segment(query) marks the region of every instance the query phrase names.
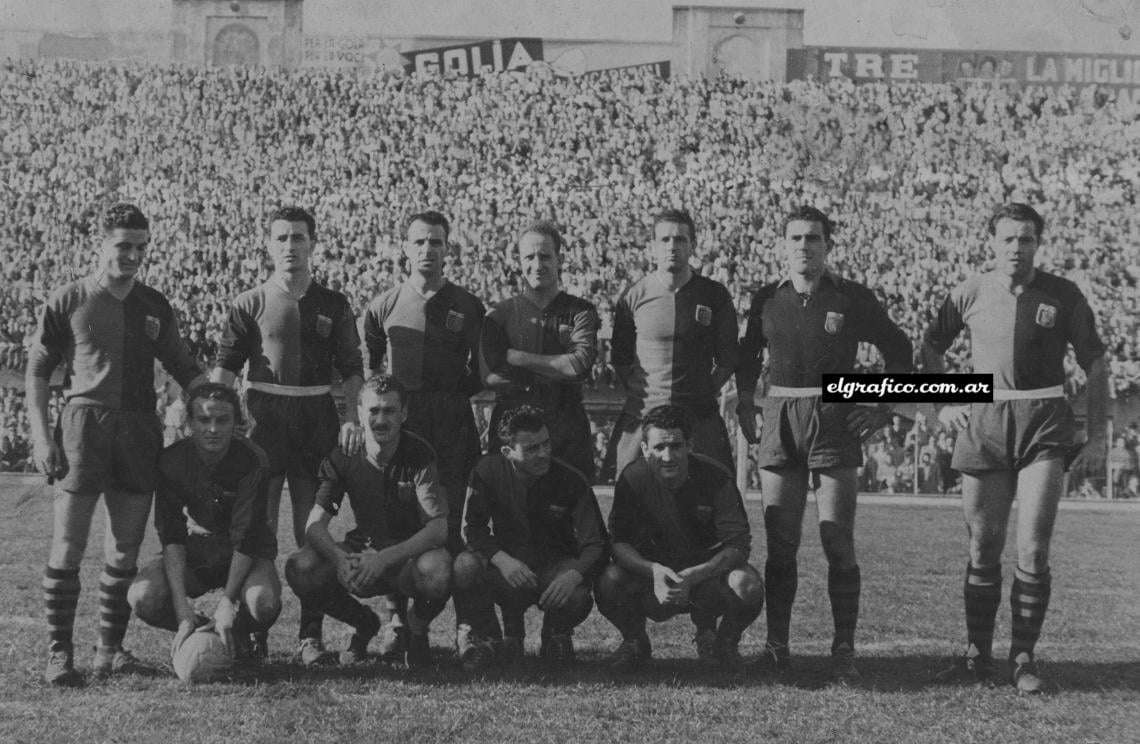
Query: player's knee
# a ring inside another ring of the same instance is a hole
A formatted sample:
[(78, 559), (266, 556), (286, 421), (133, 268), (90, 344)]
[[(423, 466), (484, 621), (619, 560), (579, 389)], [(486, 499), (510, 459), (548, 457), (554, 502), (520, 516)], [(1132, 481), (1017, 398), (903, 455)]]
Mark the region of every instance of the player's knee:
[(609, 564), (602, 572), (597, 580), (595, 587), (595, 594), (600, 602), (620, 602), (624, 598), (631, 575), (624, 569), (616, 564)]
[(452, 579), (455, 589), (462, 591), (471, 589), (477, 584), (485, 569), (484, 560), (478, 555), (469, 551), (464, 551), (455, 558), (452, 567)]
[(735, 598), (742, 603), (750, 606), (763, 604), (765, 595), (763, 581), (758, 571), (750, 566), (746, 566), (730, 572), (727, 578), (727, 583)]
[(819, 527), (822, 547), (829, 564), (847, 567), (854, 564), (854, 545), (853, 530), (839, 525), (833, 522), (826, 521), (820, 523)]
[(279, 591), (268, 585), (256, 585), (248, 587), (244, 595), (247, 608), (254, 621), (266, 629), (275, 622), (282, 609), (282, 603)]
[(450, 594), (452, 581), (452, 562), (450, 556), (446, 550), (441, 548), (427, 552), (417, 558), (416, 565), (416, 585), (421, 595), (426, 599), (438, 601), (445, 601)]
[(318, 583), (315, 579), (322, 563), (322, 558), (316, 551), (309, 548), (304, 548), (290, 555), (285, 564), (285, 576), (287, 582), (297, 596), (308, 596), (319, 589)]

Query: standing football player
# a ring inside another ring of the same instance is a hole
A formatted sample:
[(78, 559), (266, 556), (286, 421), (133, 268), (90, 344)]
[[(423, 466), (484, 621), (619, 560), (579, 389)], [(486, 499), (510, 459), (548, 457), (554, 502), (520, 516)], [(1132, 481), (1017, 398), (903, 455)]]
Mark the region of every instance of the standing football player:
[(741, 667), (739, 644), (743, 631), (759, 616), (764, 601), (763, 582), (758, 570), (746, 563), (751, 548), (751, 534), (741, 495), (735, 484), (733, 473), (716, 460), (693, 452), (692, 433), (684, 408), (662, 405), (649, 411), (643, 418), (642, 457), (625, 468), (616, 485), (610, 523), (615, 562), (604, 570), (597, 584), (598, 609), (620, 632), (623, 640), (609, 661), (615, 671), (631, 671), (651, 658), (651, 645), (646, 629), (646, 618), (661, 622), (680, 613), (689, 613), (696, 628), (695, 644), (699, 660), (731, 670)]
[(994, 402), (942, 407), (939, 417), (943, 424), (959, 429), (951, 466), (962, 473), (962, 498), (969, 540), (969, 558), (963, 587), (968, 645), (962, 662), (967, 673), (980, 683), (993, 684), (992, 645), (996, 613), (1001, 603), (1001, 561), (1012, 504), (1018, 500), (1017, 564), (1010, 593), (1012, 618), (1009, 677), (1020, 693), (1039, 694), (1047, 688), (1035, 661), (1035, 650), (1051, 596), (1050, 543), (1064, 480), (1065, 458), (1074, 444), (1075, 422), (1064, 395), (1065, 370), (1064, 361), (1070, 343), (1088, 379), (1088, 439), (1071, 466), (1075, 472), (1102, 473), (1106, 451), (1107, 366), (1091, 309), (1076, 283), (1035, 268), (1035, 256), (1043, 234), (1044, 219), (1029, 204), (1009, 203), (998, 208), (987, 223), (996, 269), (973, 277), (954, 288), (926, 332), (922, 354), (925, 372), (944, 372), (944, 354), (961, 331), (968, 327), (974, 372), (994, 375)]
[(278, 546), (267, 520), (267, 459), (265, 453), (249, 440), (234, 436), (236, 427), (244, 424), (240, 401), (233, 387), (206, 382), (193, 390), (187, 407), (190, 436), (165, 448), (159, 457), (155, 513), (155, 524), (163, 554), (140, 571), (127, 595), (131, 606), (141, 619), (154, 626), (177, 632), (173, 649), (195, 629), (197, 622), (190, 600), (214, 589), (223, 589), (213, 615), (217, 632), (225, 639), (231, 629), (239, 647), (230, 651), (257, 661), (268, 656), (267, 633), (281, 611), (281, 585), (274, 565)]
[[(472, 625), (460, 635), (460, 659), (467, 672), (480, 672), (493, 661), (493, 642), (501, 639), (504, 658), (512, 659), (524, 652), (524, 613), (532, 604), (544, 611), (540, 657), (556, 667), (575, 662), (572, 632), (588, 615), (592, 607), (591, 586), (606, 559), (606, 532), (591, 484), (583, 474), (553, 455), (550, 435), (543, 416), (535, 407), (523, 406), (503, 413), (497, 439), (503, 443), (500, 452), (482, 457), (472, 474), (464, 511), (464, 534), (469, 549), (455, 560), (456, 606)], [(493, 605), (503, 607), (503, 629), (499, 628)]]
[(538, 221), (525, 228), (518, 238), (518, 253), (524, 291), (495, 305), (484, 320), (480, 350), (481, 369), (486, 387), (496, 392), (496, 402), (490, 419), (488, 453), (498, 453), (504, 444), (498, 437), (499, 421), (504, 411), (524, 405), (540, 408), (549, 433), (554, 455), (566, 461), (592, 481), (595, 469), (593, 443), (589, 421), (583, 404), (582, 383), (587, 380), (597, 355), (598, 313), (591, 303), (560, 290), (562, 235), (552, 223)]
[[(268, 516), (271, 529), (276, 534), (282, 490), (287, 478), (292, 507), (294, 534), (298, 547), (304, 545), (306, 520), (314, 505), (320, 462), (338, 443), (352, 453), (359, 449), (364, 438), (357, 420), (357, 400), (364, 367), (355, 317), (346, 297), (313, 281), (311, 261), (316, 234), (314, 217), (299, 207), (281, 207), (269, 215), (268, 251), (275, 267), (273, 275), (261, 285), (238, 296), (232, 303), (211, 379), (231, 386), (247, 361), (247, 407), (253, 422), (250, 438), (266, 452), (269, 461)], [(322, 615), (301, 600), (299, 656), (304, 665), (317, 664), (323, 656)], [(331, 391), (334, 367), (342, 378), (346, 421), (341, 425)]]
[[(371, 371), (380, 372), (386, 359), (389, 372), (408, 389), (408, 417), (404, 428), (432, 443), (438, 455), (441, 483), (449, 502), (449, 525), (448, 548), (454, 557), (462, 551), (461, 522), (467, 479), (480, 454), (479, 437), (469, 397), (480, 390), (478, 347), (485, 307), (476, 297), (443, 276), (444, 259), (449, 247), (449, 222), (439, 212), (429, 211), (413, 215), (409, 220), (404, 251), (410, 273), (406, 281), (373, 299), (364, 317), (364, 331)], [(392, 597), (386, 599), (381, 611), (387, 624), (381, 643), (381, 655), (394, 660), (407, 652), (407, 631), (399, 617), (406, 611), (406, 598)]]
[(652, 252), (656, 268), (629, 288), (619, 300), (615, 313), (611, 357), (614, 369), (627, 391), (627, 400), (611, 434), (607, 463), (613, 463), (617, 477), (642, 451), (641, 417), (646, 411), (661, 405), (675, 405), (685, 410), (690, 422), (694, 451), (711, 457), (731, 470), (735, 468), (727, 428), (718, 408), (718, 392), (734, 373), (738, 358), (738, 318), (728, 289), (718, 282), (695, 273), (690, 264), (696, 238), (695, 222), (686, 211), (666, 210), (654, 216)]
[[(430, 622), (442, 611), (450, 594), (452, 561), (446, 548), (448, 504), (440, 488), (436, 452), (426, 441), (403, 427), (408, 415), (406, 390), (393, 376), (380, 374), (367, 379), (360, 397), (360, 419), (366, 421), (369, 433), (362, 449), (352, 456), (337, 448), (321, 464), (319, 489), (307, 523), (307, 544), (287, 559), (286, 578), (295, 593), (306, 603), (355, 628), (347, 649), (339, 655), (342, 666), (365, 661), (370, 640), (380, 631), (380, 620), (374, 612), (354, 598), (396, 594), (413, 599), (403, 620), (409, 632), (405, 660), (409, 667), (427, 666), (431, 661), (428, 633)], [(347, 493), (357, 525), (338, 543), (327, 529)]]
[[(791, 670), (789, 644), (791, 613), (798, 584), (797, 560), (808, 488), (815, 487), (822, 546), (828, 563), (828, 591), (835, 630), (831, 648), (832, 672), (840, 682), (859, 677), (854, 663), (855, 637), (861, 591), (861, 573), (855, 556), (854, 535), (858, 466), (862, 464), (862, 442), (890, 421), (890, 410), (821, 401), (823, 373), (853, 373), (859, 342), (870, 342), (883, 354), (887, 373), (907, 373), (913, 369), (912, 346), (868, 288), (837, 276), (827, 265), (833, 227), (827, 216), (813, 207), (799, 207), (783, 220), (785, 277), (760, 289), (751, 302), (736, 380), (739, 395), (738, 418), (748, 442), (757, 443), (767, 542), (765, 581), (768, 625), (764, 659), (782, 673)], [(759, 413), (753, 400), (767, 348), (769, 388)]]
[[(104, 548), (105, 565), (99, 581), (100, 627), (93, 671), (98, 675), (139, 670), (138, 662), (122, 645), (131, 613), (126, 594), (136, 574), (137, 557), (150, 511), (157, 459), (163, 443), (162, 428), (155, 412), (154, 362), (156, 358), (184, 389), (202, 382), (201, 372), (179, 333), (176, 316), (165, 296), (136, 280), (145, 259), (150, 237), (148, 218), (133, 204), (115, 204), (102, 213), (99, 270), (52, 293), (43, 309), (29, 352), (26, 385), (36, 467), (56, 484), (52, 546), (42, 582), (50, 642), (44, 680), (61, 686), (81, 681), (74, 668), (73, 625), (80, 590), (79, 567), (86, 548), (92, 518), (99, 495), (103, 494), (107, 515)], [(53, 435), (49, 419), (49, 380), (56, 366), (65, 364), (65, 405)]]

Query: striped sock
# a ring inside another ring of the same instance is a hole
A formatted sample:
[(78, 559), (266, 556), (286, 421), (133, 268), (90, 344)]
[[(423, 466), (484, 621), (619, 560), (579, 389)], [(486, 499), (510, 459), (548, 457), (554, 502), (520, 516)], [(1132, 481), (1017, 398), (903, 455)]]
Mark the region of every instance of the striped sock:
[[(325, 614), (356, 629), (366, 627), (373, 623), (374, 613), (367, 607), (352, 596), (338, 583), (334, 588), (322, 593), (322, 600), (320, 604), (321, 617)], [(305, 636), (309, 637), (320, 637), (318, 636)]]
[(100, 623), (99, 628), (100, 645), (107, 647), (117, 647), (121, 645), (126, 633), (131, 613), (131, 609), (127, 599), (128, 590), (138, 570), (133, 567), (126, 569), (105, 565), (99, 580)]
[(79, 569), (62, 569), (45, 566), (42, 585), (51, 650), (61, 650), (72, 646), (73, 629), (80, 588)]
[(968, 564), (964, 584), (964, 604), (966, 619), (968, 644), (977, 649), (983, 657), (991, 657), (996, 616), (1001, 602), (1002, 576), (1000, 564), (989, 568), (977, 568)]
[(830, 601), (835, 631), (832, 647), (832, 653), (842, 644), (846, 644), (849, 649), (854, 650), (854, 638), (858, 619), (861, 590), (861, 574), (859, 565), (846, 569), (842, 569), (835, 566), (829, 566), (828, 577), (828, 593)]
[(1021, 652), (1026, 652), (1032, 657), (1043, 625), (1051, 594), (1051, 575), (1049, 569), (1039, 574), (1028, 573), (1019, 567), (1016, 571), (1010, 594), (1012, 621), (1011, 643), (1009, 658), (1013, 661)]
[(792, 608), (798, 586), (798, 564), (795, 560), (785, 563), (777, 563), (770, 559), (765, 564), (765, 592), (767, 627), (767, 641), (771, 644), (787, 646), (789, 642)]

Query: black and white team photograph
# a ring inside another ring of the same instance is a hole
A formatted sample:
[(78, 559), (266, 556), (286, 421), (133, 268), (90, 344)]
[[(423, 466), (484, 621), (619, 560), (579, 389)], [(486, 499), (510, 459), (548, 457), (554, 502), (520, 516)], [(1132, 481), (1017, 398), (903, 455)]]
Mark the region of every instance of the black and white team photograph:
[(932, 742), (1132, 742), (1140, 739), (1140, 202), (1140, 6), (1136, 0), (698, 0), (474, 0), (0, 0), (0, 566), (0, 740), (15, 742)]

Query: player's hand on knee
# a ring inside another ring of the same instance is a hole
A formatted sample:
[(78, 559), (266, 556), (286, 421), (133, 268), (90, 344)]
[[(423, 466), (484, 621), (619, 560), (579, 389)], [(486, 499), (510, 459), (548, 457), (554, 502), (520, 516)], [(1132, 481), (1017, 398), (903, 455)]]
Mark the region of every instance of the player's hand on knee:
[(356, 553), (342, 553), (337, 562), (337, 577), (340, 584), (344, 587), (351, 590), (353, 587), (354, 578), (357, 572), (360, 554)]
[(539, 599), (538, 604), (539, 608), (545, 611), (549, 609), (557, 609), (566, 605), (574, 591), (584, 580), (582, 574), (574, 569), (569, 569), (556, 577), (547, 587)]
[(360, 424), (353, 422), (345, 422), (341, 427), (338, 439), (338, 444), (345, 455), (350, 456), (357, 454), (364, 444), (364, 429)]
[(34, 442), (33, 449), (34, 464), (41, 473), (50, 478), (62, 478), (68, 470), (66, 460), (60, 447), (53, 441), (49, 439), (38, 439)]
[(938, 418), (941, 424), (945, 427), (951, 427), (961, 430), (967, 429), (970, 409), (968, 405), (949, 405), (940, 409), (938, 413)]
[(385, 572), (391, 567), (392, 561), (385, 551), (358, 554), (355, 560), (356, 567), (352, 577), (352, 590), (361, 595), (369, 587), (373, 587), (381, 581)]
[(499, 551), (492, 559), (492, 563), (500, 572), (509, 585), (514, 589), (533, 588), (537, 587), (537, 577), (526, 564), (503, 551)]
[(652, 568), (653, 572), (653, 581), (654, 595), (660, 605), (681, 604), (687, 601), (687, 591), (684, 586), (684, 579), (670, 568), (661, 564), (654, 563)]

